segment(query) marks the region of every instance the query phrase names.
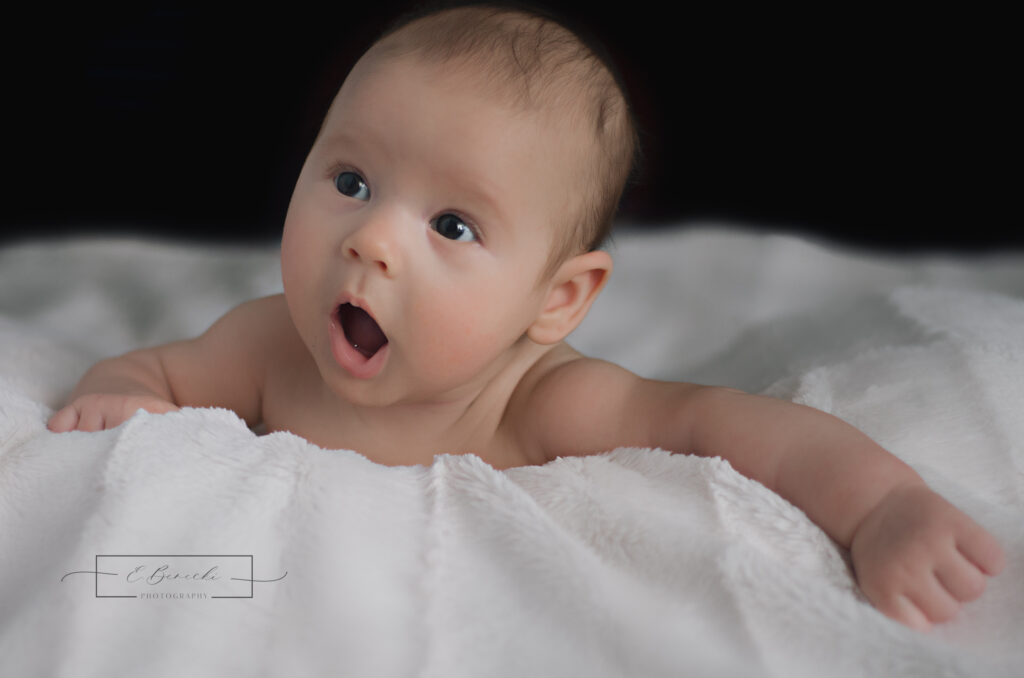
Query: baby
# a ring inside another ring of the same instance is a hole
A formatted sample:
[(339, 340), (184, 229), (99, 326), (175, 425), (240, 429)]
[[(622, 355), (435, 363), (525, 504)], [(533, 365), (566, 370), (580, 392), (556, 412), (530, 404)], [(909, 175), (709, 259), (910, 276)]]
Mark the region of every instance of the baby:
[(863, 593), (885, 614), (919, 630), (951, 618), (1002, 569), (1004, 556), (994, 537), (927, 487), (913, 470), (838, 418), (803, 406), (725, 388), (646, 380), (608, 362), (585, 357), (565, 343), (609, 278), (613, 261), (599, 246), (606, 235), (634, 158), (636, 133), (624, 96), (607, 67), (576, 35), (554, 21), (515, 9), (467, 7), (430, 12), (391, 29), (360, 58), (333, 101), (296, 184), (284, 226), (281, 253), (284, 294), (246, 302), (223, 316), (200, 337), (126, 354), (92, 366), (48, 425), (54, 432), (100, 430), (118, 425), (140, 408), (159, 414), (183, 406), (232, 408), (251, 426), (295, 433), (325, 448), (352, 449), (386, 465), (430, 464), (435, 453), (471, 452), (499, 469), (633, 446), (726, 458), (734, 468), (786, 497), (848, 550)]

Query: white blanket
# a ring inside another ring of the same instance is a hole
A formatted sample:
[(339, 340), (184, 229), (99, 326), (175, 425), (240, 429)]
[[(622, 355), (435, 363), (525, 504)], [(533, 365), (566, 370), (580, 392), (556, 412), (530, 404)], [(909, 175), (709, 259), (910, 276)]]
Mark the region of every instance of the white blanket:
[[(923, 634), (885, 619), (859, 596), (843, 552), (798, 510), (719, 460), (632, 449), (498, 472), (472, 456), (438, 456), (432, 466), (384, 468), (351, 451), (325, 451), (289, 434), (257, 436), (229, 411), (190, 409), (162, 416), (140, 413), (117, 430), (51, 435), (44, 422), (92, 361), (133, 347), (197, 334), (234, 303), (280, 289), (276, 252), (109, 240), (25, 244), (0, 248), (0, 676), (529, 676), (1012, 676), (1024, 667), (1024, 257), (886, 257), (853, 253), (792, 238), (694, 227), (669, 235), (618, 235), (612, 284), (570, 343), (648, 376), (724, 384), (789, 398), (832, 412), (866, 431), (997, 536), (1008, 552), (1008, 568), (955, 621)], [(182, 575), (216, 562), (219, 573), (258, 581), (130, 580), (133, 566), (153, 575), (153, 554)], [(252, 598), (212, 598), (241, 586)]]

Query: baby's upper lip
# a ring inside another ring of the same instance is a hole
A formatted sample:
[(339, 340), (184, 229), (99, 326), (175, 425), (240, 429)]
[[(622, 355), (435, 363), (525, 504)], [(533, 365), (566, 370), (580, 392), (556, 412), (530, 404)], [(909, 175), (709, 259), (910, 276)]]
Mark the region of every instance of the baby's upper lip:
[(367, 302), (364, 298), (349, 292), (342, 292), (336, 299), (334, 304), (331, 309), (331, 314), (336, 313), (339, 307), (347, 303), (364, 310), (380, 327), (380, 322)]

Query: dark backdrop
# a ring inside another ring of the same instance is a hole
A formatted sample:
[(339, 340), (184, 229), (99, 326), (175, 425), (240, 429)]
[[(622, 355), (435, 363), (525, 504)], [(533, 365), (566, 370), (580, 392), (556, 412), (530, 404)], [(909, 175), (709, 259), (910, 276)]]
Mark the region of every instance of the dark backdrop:
[[(642, 129), (645, 163), (623, 204), (623, 219), (653, 225), (708, 218), (886, 249), (993, 249), (1024, 245), (1018, 196), (1019, 155), (1009, 146), (1019, 113), (1009, 108), (1020, 77), (1012, 75), (1008, 18), (926, 8), (921, 14), (824, 3), (809, 13), (767, 2), (752, 10), (717, 3), (679, 4), (640, 0), (612, 5), (565, 1), (548, 3), (605, 42), (624, 74)], [(361, 3), (292, 3), (234, 10), (177, 2), (64, 9), (50, 5), (7, 17), (4, 99), (7, 175), (1, 239), (101, 232), (253, 242), (277, 239), (293, 182), (327, 105), (347, 69), (387, 21), (412, 3), (372, 0)]]

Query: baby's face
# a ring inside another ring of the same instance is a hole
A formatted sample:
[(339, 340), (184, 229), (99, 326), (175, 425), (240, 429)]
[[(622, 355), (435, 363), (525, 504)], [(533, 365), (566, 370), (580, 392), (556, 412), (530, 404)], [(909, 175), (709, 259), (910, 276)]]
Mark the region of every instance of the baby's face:
[[(537, 282), (579, 190), (570, 178), (578, 175), (572, 162), (585, 139), (556, 116), (514, 111), (495, 97), (481, 95), (476, 81), (462, 71), (402, 57), (359, 63), (340, 91), (301, 172), (291, 200), (282, 240), (282, 270), (286, 297), (293, 320), (329, 388), (347, 400), (369, 405), (448, 400), (469, 394), (504, 367), (544, 303), (547, 286)], [(350, 301), (371, 313), (384, 336), (362, 314), (344, 305)]]

